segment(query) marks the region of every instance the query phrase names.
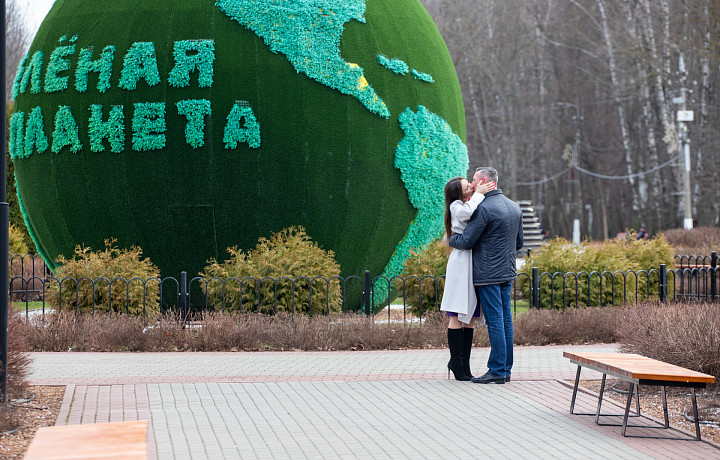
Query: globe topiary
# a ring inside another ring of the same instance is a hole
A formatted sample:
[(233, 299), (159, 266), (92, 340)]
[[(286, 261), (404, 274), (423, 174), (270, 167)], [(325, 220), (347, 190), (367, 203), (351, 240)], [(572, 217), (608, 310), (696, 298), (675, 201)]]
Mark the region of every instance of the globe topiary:
[(10, 122), (9, 149), (15, 165), (19, 199), (28, 228), (39, 250), (52, 269), (59, 254), (70, 258), (77, 244), (96, 247), (112, 235), (123, 248), (138, 244), (166, 276), (199, 272), (209, 258), (221, 259), (223, 248), (251, 249), (258, 239), (293, 225), (303, 225), (311, 239), (334, 252), (344, 276), (358, 275), (365, 269), (387, 276), (398, 275), (411, 249), (427, 244), (442, 233), (442, 190), (447, 179), (468, 172), (464, 111), (458, 79), (445, 43), (419, 0), (158, 0), (150, 2), (57, 0), (42, 24), (24, 60), (20, 63), (12, 91), (15, 103)]
[(339, 312), (342, 306), (342, 294), (339, 280), (340, 268), (334, 259), (334, 253), (322, 249), (317, 243), (313, 242), (302, 227), (290, 227), (272, 235), (269, 239), (260, 238), (255, 248), (245, 253), (236, 247), (228, 248), (229, 259), (223, 262), (212, 259), (200, 275), (209, 282), (203, 285), (209, 301), (217, 310), (223, 309), (231, 311), (258, 311), (267, 314), (279, 312), (310, 312), (316, 314)]

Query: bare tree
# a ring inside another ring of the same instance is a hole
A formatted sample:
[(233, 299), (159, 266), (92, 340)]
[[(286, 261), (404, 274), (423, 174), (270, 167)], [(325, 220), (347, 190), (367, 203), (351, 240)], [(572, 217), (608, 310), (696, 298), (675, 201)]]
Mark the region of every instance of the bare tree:
[(6, 5), (6, 32), (5, 36), (6, 50), (6, 97), (9, 101), (10, 96), (10, 92), (19, 62), (26, 54), (32, 39), (26, 25), (25, 20), (27, 12), (26, 5), (18, 0), (7, 0)]
[(572, 217), (583, 219), (583, 234), (602, 238), (642, 223), (653, 232), (682, 225), (677, 139), (673, 98), (679, 97), (678, 59), (681, 54), (686, 62), (686, 108), (696, 111), (696, 122), (690, 125), (694, 215), (698, 225), (720, 224), (720, 189), (717, 185), (717, 172), (720, 168), (720, 105), (715, 100), (720, 84), (720, 2), (709, 0), (502, 0), (423, 0), (443, 35), (455, 62), (464, 95), (468, 132), (467, 140), (472, 164), (491, 163), (506, 171), (504, 189), (514, 199), (530, 199), (539, 207), (543, 224), (555, 233), (570, 237)]

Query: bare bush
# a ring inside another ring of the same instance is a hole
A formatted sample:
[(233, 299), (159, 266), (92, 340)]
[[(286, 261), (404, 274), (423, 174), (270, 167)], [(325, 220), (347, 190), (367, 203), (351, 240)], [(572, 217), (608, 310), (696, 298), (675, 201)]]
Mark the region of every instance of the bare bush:
[(698, 255), (709, 255), (711, 251), (720, 251), (720, 228), (714, 227), (699, 227), (692, 229), (676, 229), (666, 230), (661, 233), (667, 241), (674, 249), (677, 254), (683, 255), (687, 254)]
[(622, 351), (635, 353), (701, 372), (713, 375), (720, 380), (720, 309), (717, 304), (707, 303), (675, 303), (667, 304), (646, 303), (633, 306), (624, 307), (621, 320), (617, 326), (617, 336), (622, 345)]
[(615, 341), (615, 331), (621, 317), (622, 309), (617, 307), (581, 307), (562, 310), (533, 309), (519, 316), (514, 322), (514, 343), (520, 345), (537, 345), (583, 343), (609, 343)]
[[(8, 319), (7, 380), (7, 398), (18, 398), (27, 396), (27, 377), (29, 370), (30, 358), (27, 352), (28, 346), (28, 327), (15, 312), (10, 312)], [(12, 407), (4, 404), (0, 404), (0, 433), (17, 428), (17, 421), (12, 410)]]
[[(381, 319), (355, 314), (341, 314), (311, 317), (280, 312), (276, 315), (211, 312), (198, 313), (185, 322), (170, 313), (148, 322), (131, 315), (75, 315), (70, 313), (52, 314), (30, 320), (25, 332), (33, 351), (198, 351), (369, 350), (437, 348), (446, 346), (447, 317), (441, 312), (430, 312), (421, 323), (386, 322)], [(515, 319), (515, 343), (521, 345), (544, 345), (554, 343), (576, 343), (611, 342), (615, 340), (614, 331), (623, 309), (609, 307), (570, 309), (566, 311), (530, 311)], [(478, 324), (474, 338), (474, 346), (489, 347), (487, 328)]]

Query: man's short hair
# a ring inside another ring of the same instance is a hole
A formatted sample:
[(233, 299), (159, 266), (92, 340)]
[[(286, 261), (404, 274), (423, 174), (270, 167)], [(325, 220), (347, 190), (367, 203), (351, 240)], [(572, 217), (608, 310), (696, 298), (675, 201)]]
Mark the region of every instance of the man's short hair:
[(498, 174), (497, 170), (491, 167), (478, 167), (477, 169), (476, 167), (476, 172), (480, 172), (482, 177), (483, 176), (487, 178), (491, 181), (497, 183), (498, 181)]

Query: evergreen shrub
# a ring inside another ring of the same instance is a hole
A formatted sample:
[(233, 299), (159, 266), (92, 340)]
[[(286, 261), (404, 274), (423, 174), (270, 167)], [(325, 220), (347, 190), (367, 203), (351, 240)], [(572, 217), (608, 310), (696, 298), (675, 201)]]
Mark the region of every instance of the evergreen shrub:
[(24, 235), (22, 230), (21, 230), (16, 226), (10, 223), (9, 228), (9, 253), (10, 257), (15, 254), (25, 255), (30, 252), (28, 245), (26, 244)]
[[(668, 270), (673, 268), (673, 249), (662, 236), (646, 240), (638, 240), (632, 237), (624, 240), (611, 240), (600, 243), (586, 241), (577, 246), (561, 238), (556, 238), (527, 258), (524, 267), (520, 272), (528, 276), (519, 275), (519, 285), (524, 297), (530, 299), (532, 267), (537, 267), (541, 275), (540, 290), (541, 308), (562, 307), (563, 305), (572, 307), (584, 305), (595, 306), (613, 304), (633, 303), (638, 299), (657, 299), (660, 264), (666, 264)], [(543, 273), (556, 274), (566, 274), (564, 288), (562, 275), (557, 275), (553, 281), (549, 275), (542, 276)]]
[(210, 303), (218, 310), (223, 309), (223, 280), (224, 286), (225, 309), (231, 311), (258, 311), (268, 314), (278, 311), (308, 313), (312, 302), (312, 314), (340, 312), (342, 305), (342, 293), (339, 280), (332, 278), (340, 275), (340, 267), (334, 258), (334, 252), (324, 250), (309, 237), (302, 226), (293, 226), (273, 234), (269, 239), (261, 237), (254, 249), (246, 253), (236, 247), (227, 248), (230, 258), (222, 262), (210, 259), (201, 276), (208, 280), (204, 288)]
[[(159, 312), (160, 305), (159, 290), (159, 269), (147, 258), (142, 259), (142, 249), (135, 246), (128, 249), (116, 248), (117, 239), (105, 239), (105, 249), (101, 251), (94, 251), (89, 247), (76, 246), (72, 259), (66, 259), (62, 256), (58, 257), (55, 278), (49, 281), (47, 289), (47, 299), (52, 307), (58, 309), (61, 300), (62, 310), (69, 309), (84, 312), (92, 312), (94, 299), (95, 310), (107, 312), (110, 304), (113, 312), (152, 316)], [(124, 278), (119, 280), (112, 281), (116, 278)], [(93, 290), (93, 280), (96, 284)]]
[[(13, 263), (12, 257), (16, 254), (24, 255), (30, 252), (25, 240), (21, 230), (19, 230), (15, 225), (11, 224), (9, 226), (9, 244), (8, 279), (12, 281), (13, 273), (12, 265)], [(19, 261), (18, 260), (18, 266), (23, 262)]]
[(436, 240), (425, 246), (411, 251), (411, 255), (405, 262), (403, 271), (401, 275), (402, 279), (396, 277), (393, 281), (394, 288), (402, 295), (404, 287), (405, 305), (410, 307), (412, 313), (419, 314), (421, 308), (423, 313), (434, 310), (439, 309), (445, 285), (445, 276), (448, 257), (447, 246), (440, 240)]

